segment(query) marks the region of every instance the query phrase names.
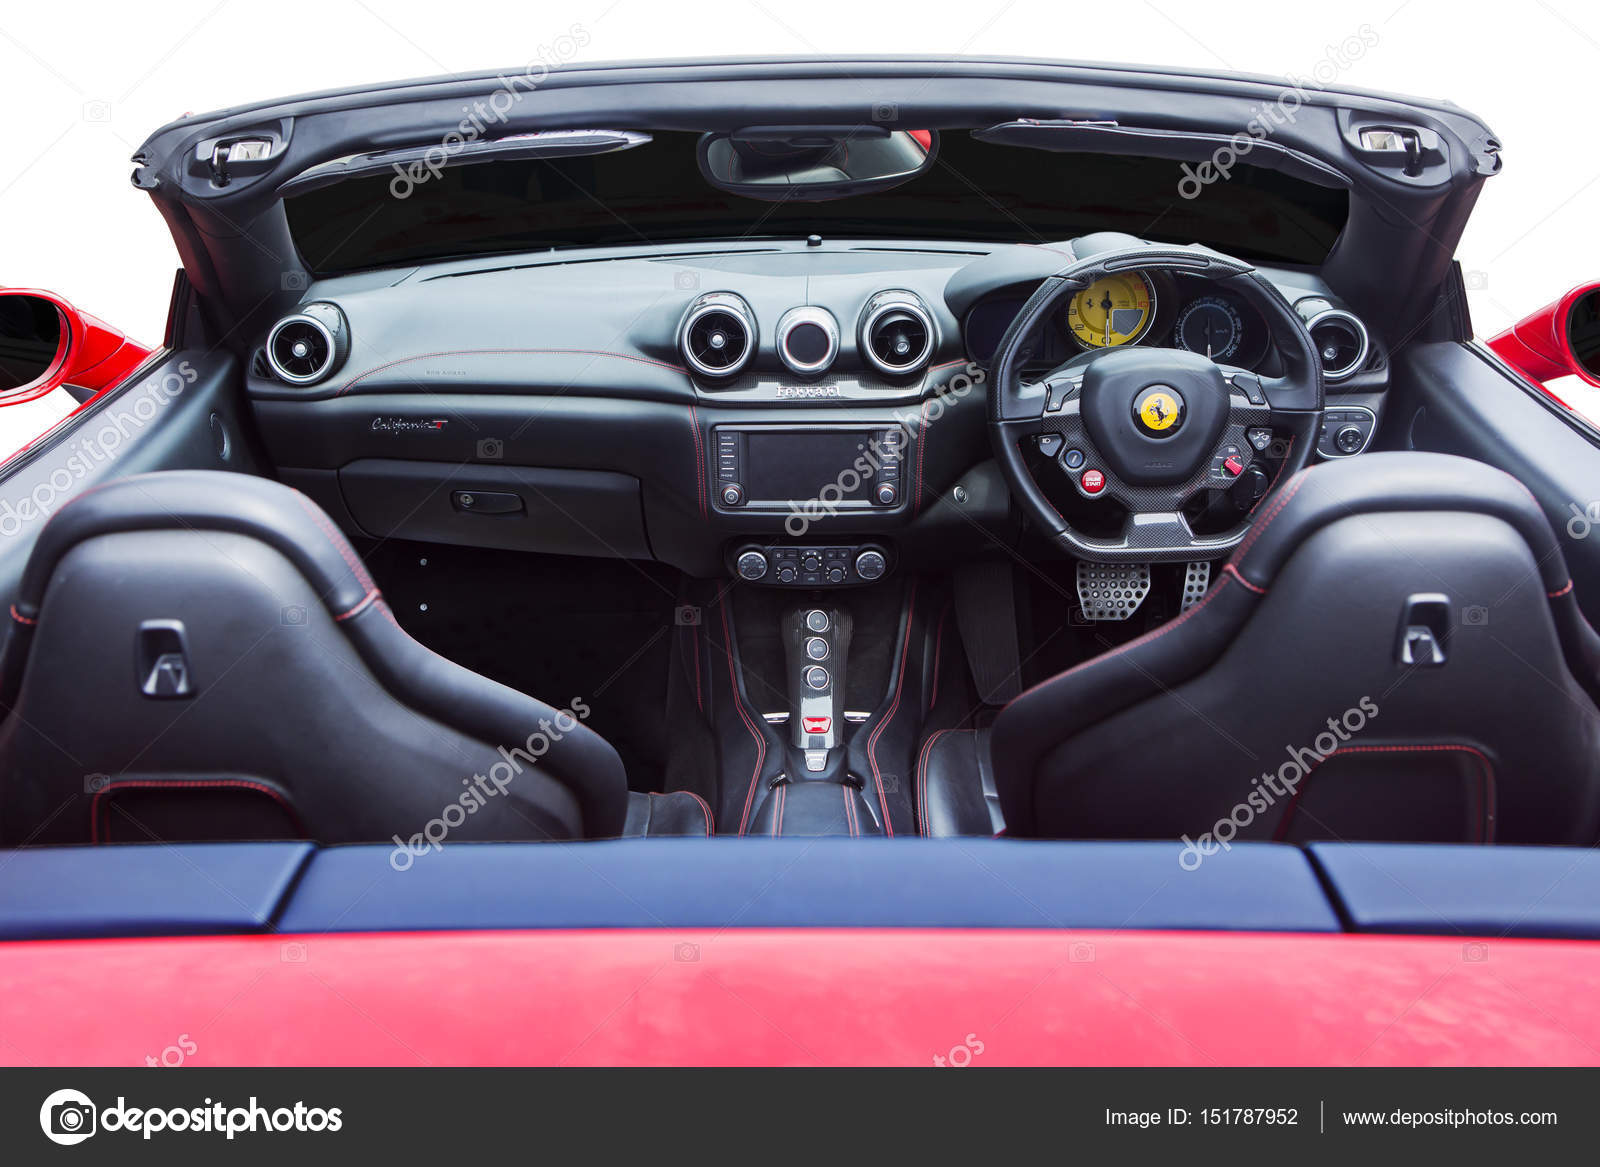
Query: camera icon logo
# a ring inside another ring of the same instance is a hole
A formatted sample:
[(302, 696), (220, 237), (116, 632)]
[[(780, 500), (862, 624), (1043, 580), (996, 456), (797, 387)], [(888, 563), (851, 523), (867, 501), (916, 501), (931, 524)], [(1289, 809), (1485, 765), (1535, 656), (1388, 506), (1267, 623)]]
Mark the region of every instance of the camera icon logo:
[(301, 942), (286, 942), (280, 946), (280, 962), (285, 963), (305, 963), (307, 959), (307, 952), (306, 945)]
[(104, 100), (87, 100), (82, 107), (82, 117), (84, 121), (94, 123), (105, 123), (111, 121), (111, 104)]
[(44, 1134), (54, 1143), (67, 1146), (79, 1144), (96, 1133), (97, 1111), (93, 1102), (84, 1093), (71, 1089), (62, 1089), (51, 1093), (40, 1108), (40, 1124)]
[(1489, 609), (1483, 606), (1473, 605), (1462, 608), (1462, 623), (1467, 626), (1478, 627), (1486, 626), (1489, 622)]
[(307, 610), (304, 606), (296, 605), (284, 606), (280, 611), (280, 622), (286, 626), (304, 626), (307, 622)]
[(479, 440), (476, 445), (476, 454), (479, 459), (486, 460), (501, 460), (504, 455), (504, 443), (502, 439), (494, 438), (485, 438)]
[(695, 963), (701, 960), (701, 949), (699, 944), (685, 942), (681, 942), (674, 945), (673, 952), (673, 957), (676, 962), (683, 963)]
[(281, 276), (281, 289), (285, 291), (300, 292), (307, 290), (309, 282), (308, 275), (302, 271), (284, 271)]
[(1482, 963), (1488, 961), (1488, 944), (1481, 942), (1469, 942), (1463, 945), (1462, 954), (1462, 961), (1469, 963)]
[(1069, 963), (1093, 963), (1096, 959), (1096, 949), (1094, 944), (1086, 942), (1077, 942), (1072, 944), (1069, 950)]
[(681, 291), (689, 291), (698, 290), (700, 286), (700, 277), (698, 272), (686, 270), (681, 270), (674, 273), (674, 288)]
[(883, 123), (895, 122), (899, 120), (899, 110), (898, 105), (894, 103), (881, 102), (874, 105), (872, 115), (873, 121)]
[(690, 605), (678, 605), (675, 610), (675, 625), (682, 627), (693, 627), (702, 625), (702, 611), (698, 606)]
[(1474, 270), (1465, 273), (1464, 279), (1465, 287), (1469, 290), (1478, 291), (1485, 290), (1489, 284), (1488, 274), (1482, 271)]
[(102, 792), (108, 788), (111, 782), (110, 776), (103, 773), (92, 773), (85, 776), (84, 789), (86, 794), (94, 795)]

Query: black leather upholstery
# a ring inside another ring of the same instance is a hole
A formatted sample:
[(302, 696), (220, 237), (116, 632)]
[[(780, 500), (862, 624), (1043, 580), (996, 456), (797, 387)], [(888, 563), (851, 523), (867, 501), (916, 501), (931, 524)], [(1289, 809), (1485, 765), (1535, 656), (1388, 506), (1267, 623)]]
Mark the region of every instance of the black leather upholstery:
[[(1392, 452), (1304, 470), (1270, 501), (1201, 604), (1154, 631), (1037, 686), (1000, 711), (989, 745), (1007, 834), (1058, 837), (1324, 838), (1592, 844), (1600, 830), (1600, 718), (1595, 707), (1600, 641), (1578, 611), (1566, 567), (1546, 517), (1522, 484), (1487, 465), (1444, 455)], [(1411, 596), (1446, 597), (1445, 664), (1416, 668), (1399, 663), (1402, 615)], [(956, 801), (935, 780), (930, 814)], [(941, 774), (941, 745), (929, 758), (931, 776)], [(968, 830), (982, 821), (970, 811), (959, 819)]]
[(778, 836), (882, 835), (882, 830), (869, 804), (859, 789), (852, 785), (823, 781), (802, 781), (780, 783), (770, 792), (752, 819), (748, 834)]
[(677, 791), (666, 794), (630, 792), (623, 837), (689, 836), (708, 837), (714, 835), (714, 820), (709, 804), (690, 791)]
[(982, 835), (999, 833), (1004, 826), (989, 751), (989, 729), (957, 728), (934, 731), (922, 744), (916, 772), (919, 832), (928, 836)]
[[(282, 835), (292, 828), (325, 842), (412, 840), (431, 829), (453, 840), (608, 837), (623, 834), (629, 799), (622, 763), (611, 746), (581, 723), (588, 710), (578, 695), (559, 710), (440, 658), (401, 631), (358, 557), (325, 514), (300, 493), (268, 480), (233, 473), (165, 472), (122, 479), (74, 498), (42, 530), (16, 597), (0, 662), (0, 697), (9, 712), (0, 730), (0, 839), (11, 844), (183, 836)], [(162, 700), (141, 693), (135, 646), (147, 621), (181, 621), (194, 695)], [(673, 813), (703, 834), (699, 807), (674, 804)]]

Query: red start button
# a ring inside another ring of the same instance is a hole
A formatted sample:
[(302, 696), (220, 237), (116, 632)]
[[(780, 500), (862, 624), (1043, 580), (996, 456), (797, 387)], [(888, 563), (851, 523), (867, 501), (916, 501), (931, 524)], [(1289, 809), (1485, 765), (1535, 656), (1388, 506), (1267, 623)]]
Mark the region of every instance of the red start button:
[(1096, 469), (1088, 469), (1082, 475), (1080, 481), (1081, 487), (1087, 494), (1094, 495), (1104, 490), (1106, 484), (1104, 474)]

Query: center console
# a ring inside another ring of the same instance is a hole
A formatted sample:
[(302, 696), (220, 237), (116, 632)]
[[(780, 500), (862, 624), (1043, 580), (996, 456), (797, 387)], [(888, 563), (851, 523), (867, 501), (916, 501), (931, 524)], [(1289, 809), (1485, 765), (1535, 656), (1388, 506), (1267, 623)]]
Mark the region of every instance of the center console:
[(802, 607), (790, 610), (781, 619), (788, 701), (786, 765), (752, 818), (751, 832), (782, 836), (869, 835), (882, 833), (882, 823), (862, 793), (863, 783), (849, 772), (845, 739), (844, 692), (853, 624), (850, 613), (840, 607)]
[(891, 563), (887, 549), (877, 544), (811, 544), (740, 544), (731, 555), (733, 571), (745, 582), (806, 588), (849, 586), (876, 582), (888, 572)]

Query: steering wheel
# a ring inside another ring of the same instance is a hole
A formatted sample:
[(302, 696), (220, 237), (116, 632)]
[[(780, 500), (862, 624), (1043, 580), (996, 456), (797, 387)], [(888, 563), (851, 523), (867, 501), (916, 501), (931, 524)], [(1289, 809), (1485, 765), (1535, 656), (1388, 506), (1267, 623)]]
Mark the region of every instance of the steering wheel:
[[(1032, 521), (1062, 548), (1079, 559), (1118, 562), (1216, 559), (1236, 546), (1250, 526), (1249, 515), (1221, 534), (1196, 535), (1181, 510), (1200, 490), (1229, 488), (1265, 450), (1282, 451), (1282, 463), (1269, 491), (1311, 461), (1324, 398), (1322, 369), (1306, 326), (1277, 289), (1245, 262), (1207, 250), (1148, 245), (1107, 251), (1072, 263), (1041, 283), (1010, 325), (995, 351), (990, 399), (990, 441), (1008, 485)], [(1131, 270), (1171, 270), (1223, 282), (1265, 318), (1284, 369), (1281, 377), (1266, 377), (1180, 349), (1149, 347), (1108, 348), (1078, 355), (1035, 382), (1022, 381), (1025, 342), (1060, 304), (1104, 275)], [(1072, 528), (1031, 475), (1021, 451), (1022, 442), (1040, 442), (1043, 450), (1060, 450), (1049, 472), (1065, 474), (1082, 498), (1127, 511), (1120, 535), (1097, 539)]]

